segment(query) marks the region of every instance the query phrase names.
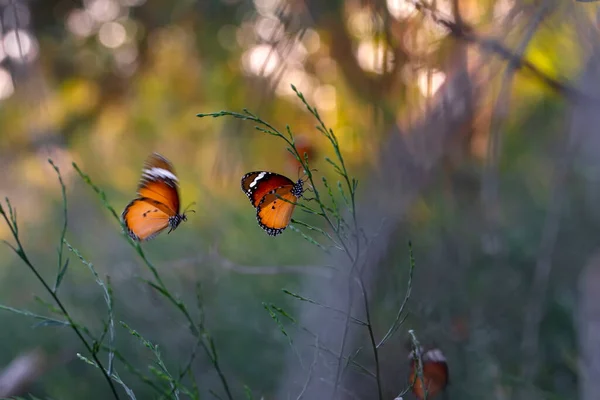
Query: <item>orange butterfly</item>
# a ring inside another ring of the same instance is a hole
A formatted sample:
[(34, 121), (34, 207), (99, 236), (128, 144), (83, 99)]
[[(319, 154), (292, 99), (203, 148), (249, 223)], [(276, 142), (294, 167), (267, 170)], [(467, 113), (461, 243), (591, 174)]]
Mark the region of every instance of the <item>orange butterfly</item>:
[(444, 390), (448, 384), (449, 378), (449, 372), (445, 357), (440, 349), (436, 348), (431, 349), (423, 353), (423, 348), (417, 349), (421, 354), (421, 358), (423, 365), (423, 380), (418, 376), (417, 372), (415, 355), (414, 350), (409, 356), (411, 361), (410, 384), (412, 384), (412, 390), (418, 399), (424, 399), (425, 395), (425, 390), (424, 385), (427, 389), (427, 398), (432, 398)]
[(295, 204), (304, 192), (302, 178), (295, 182), (284, 176), (276, 173), (264, 171), (257, 171), (248, 173), (241, 178), (241, 187), (243, 191), (249, 198), (252, 204), (256, 208), (257, 214), (257, 220), (260, 227), (264, 229), (268, 235), (275, 236), (282, 233), (289, 224), (296, 204)]
[(125, 208), (121, 216), (122, 220), (126, 227), (128, 235), (135, 241), (146, 241), (152, 239), (169, 226), (169, 233), (178, 227), (182, 221), (187, 221), (186, 213), (179, 214), (180, 204), (178, 189), (178, 180), (172, 164), (165, 158), (157, 153), (153, 153), (146, 160), (142, 172), (142, 176), (137, 189), (138, 197), (129, 203)]

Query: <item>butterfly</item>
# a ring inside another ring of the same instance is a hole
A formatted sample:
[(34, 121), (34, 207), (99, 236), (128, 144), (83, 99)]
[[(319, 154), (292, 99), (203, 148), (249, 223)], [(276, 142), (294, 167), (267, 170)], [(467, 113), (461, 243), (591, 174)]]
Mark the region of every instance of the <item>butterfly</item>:
[(425, 395), (425, 390), (424, 385), (427, 389), (427, 398), (432, 398), (444, 390), (448, 384), (449, 378), (449, 372), (445, 357), (440, 349), (434, 348), (424, 352), (422, 348), (417, 349), (421, 354), (421, 358), (423, 365), (423, 380), (419, 377), (417, 373), (415, 353), (414, 351), (408, 356), (411, 361), (411, 369), (409, 381), (412, 385), (412, 390), (418, 399), (424, 399)]
[(298, 199), (301, 197), (304, 191), (303, 186), (304, 182), (301, 178), (296, 182), (282, 175), (276, 173), (264, 171), (254, 171), (244, 175), (241, 180), (241, 189), (248, 197), (255, 208), (257, 213), (256, 215), (259, 226), (265, 230), (268, 235), (275, 236), (282, 233), (289, 224)]
[(158, 153), (153, 153), (146, 159), (137, 191), (138, 196), (126, 206), (122, 213), (121, 218), (128, 234), (134, 241), (146, 241), (152, 239), (165, 229), (170, 228), (169, 233), (178, 227), (182, 221), (188, 221), (185, 212), (180, 214), (180, 202), (178, 190), (178, 181), (172, 163)]

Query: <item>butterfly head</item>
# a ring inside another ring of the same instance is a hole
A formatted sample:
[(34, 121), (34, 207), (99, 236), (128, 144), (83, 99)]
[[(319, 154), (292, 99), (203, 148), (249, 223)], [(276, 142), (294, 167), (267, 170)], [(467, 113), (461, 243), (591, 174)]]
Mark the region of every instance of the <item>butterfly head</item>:
[(169, 218), (169, 225), (170, 229), (168, 233), (169, 233), (178, 227), (181, 223), (182, 222), (186, 222), (187, 220), (187, 213), (190, 212), (194, 212), (195, 214), (195, 210), (188, 208), (195, 204), (196, 203), (191, 203), (191, 204), (187, 206), (185, 210), (180, 214), (176, 214), (173, 216)]

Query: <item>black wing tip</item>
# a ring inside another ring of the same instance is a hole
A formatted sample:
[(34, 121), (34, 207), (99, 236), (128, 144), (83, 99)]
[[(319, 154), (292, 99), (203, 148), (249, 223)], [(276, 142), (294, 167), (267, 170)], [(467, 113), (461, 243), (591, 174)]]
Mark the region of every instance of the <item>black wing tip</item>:
[(172, 163), (164, 156), (156, 151), (153, 151), (147, 158), (149, 159), (155, 157), (160, 159), (170, 164)]
[(131, 229), (127, 228), (123, 231), (128, 235), (128, 237), (134, 241), (138, 242), (142, 242), (142, 241)]
[(282, 234), (287, 227), (289, 225), (287, 225), (282, 228), (273, 228), (266, 225), (262, 222), (258, 214), (259, 212), (260, 206), (258, 206), (257, 209), (257, 214), (256, 216), (258, 224), (269, 236), (273, 236), (274, 237), (278, 235)]
[(267, 235), (274, 237), (281, 234), (285, 231), (286, 227), (282, 228), (271, 228), (259, 222), (259, 226), (267, 233)]
[(126, 234), (130, 238), (134, 241), (140, 242), (141, 241), (139, 237), (131, 230), (127, 224), (126, 219), (127, 214), (130, 206), (135, 200), (134, 200), (127, 205), (121, 214), (121, 221), (123, 228), (122, 227), (122, 232)]
[(135, 242), (141, 243), (149, 241), (157, 237), (162, 231), (162, 230), (155, 233), (143, 239), (141, 238), (137, 235), (127, 226), (126, 225), (124, 231), (122, 232), (126, 233), (129, 238)]
[(130, 238), (134, 241), (140, 242), (142, 241), (129, 227), (125, 219), (128, 211), (129, 205), (125, 208), (125, 209), (121, 215), (121, 222), (123, 226), (122, 231), (124, 233)]

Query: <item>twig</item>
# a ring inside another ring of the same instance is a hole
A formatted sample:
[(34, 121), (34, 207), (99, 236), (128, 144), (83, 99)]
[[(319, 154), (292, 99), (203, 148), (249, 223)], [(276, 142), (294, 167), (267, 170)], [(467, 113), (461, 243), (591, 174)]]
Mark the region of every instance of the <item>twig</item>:
[[(297, 294), (286, 289), (281, 290), (286, 294), (299, 300), (307, 302), (322, 308), (330, 310), (343, 315), (346, 315), (344, 311), (331, 306), (326, 305), (318, 302), (309, 298)], [(348, 317), (354, 322), (360, 325), (367, 326), (367, 322), (361, 320), (351, 315)]]
[(359, 277), (357, 281), (361, 289), (363, 297), (365, 310), (367, 326), (369, 337), (370, 342), (372, 347), (375, 364), (375, 375), (377, 386), (378, 392), (378, 396), (379, 400), (383, 400), (383, 396), (382, 389), (380, 371), (379, 356), (378, 347), (376, 343), (373, 328), (371, 321), (370, 314), (370, 309), (368, 299), (368, 295), (361, 278)]
[(316, 365), (318, 359), (319, 353), (319, 341), (318, 336), (315, 336), (315, 353), (313, 361), (310, 366), (309, 369), (306, 381), (305, 382), (301, 391), (297, 397), (296, 400), (301, 400), (302, 397), (306, 391), (310, 382), (312, 377), (312, 373)]
[[(428, 394), (428, 388), (426, 384), (425, 386), (423, 371), (422, 348), (413, 330), (412, 329), (408, 331), (410, 337), (411, 343), (413, 350), (413, 360), (416, 365), (416, 376), (420, 379), (424, 394), (423, 400), (427, 400)], [(416, 384), (416, 379), (414, 379), (412, 385)]]
[[(198, 338), (202, 338), (201, 345), (205, 353), (208, 357), (219, 378), (228, 399), (233, 400), (233, 396), (226, 378), (219, 363), (218, 356), (214, 345), (214, 341), (206, 329), (202, 326), (198, 326), (192, 317), (186, 305), (169, 291), (153, 263), (148, 259), (139, 242), (134, 242), (128, 238), (123, 229), (123, 236), (127, 239), (129, 244), (134, 248), (154, 278), (154, 282), (147, 280), (146, 282), (176, 307), (188, 322), (191, 333)], [(99, 187), (94, 184), (89, 176), (81, 171), (75, 162), (71, 164), (80, 176), (99, 196), (105, 208), (110, 211), (113, 216), (124, 229), (123, 223), (114, 209), (109, 203), (105, 193)]]
[(59, 308), (64, 317), (66, 318), (72, 330), (73, 330), (97, 364), (109, 386), (115, 399), (120, 399), (113, 382), (107, 372), (98, 358), (96, 350), (95, 352), (88, 342), (83, 336), (80, 330), (73, 320), (55, 291), (52, 290), (44, 278), (41, 276), (36, 268), (28, 258), (20, 240), (17, 223), (16, 214), (7, 197), (6, 200), (9, 211), (8, 216), (0, 204), (0, 214), (4, 219), (6, 224), (9, 228), (16, 243), (16, 247), (10, 246), (27, 266), (50, 295), (55, 303)]
[(107, 327), (109, 335), (108, 356), (107, 372), (110, 377), (113, 373), (114, 349), (115, 334), (114, 323), (113, 301), (112, 300), (111, 291), (109, 287), (99, 276), (92, 263), (88, 262), (79, 251), (72, 246), (68, 241), (64, 240), (64, 241), (69, 251), (75, 254), (83, 265), (87, 267), (92, 274), (96, 282), (102, 290), (104, 295), (104, 299), (108, 310), (108, 322)]
[(412, 289), (412, 282), (415, 265), (412, 248), (411, 242), (409, 242), (409, 260), (410, 264), (409, 275), (406, 293), (401, 305), (398, 310), (396, 317), (394, 321), (387, 332), (381, 340), (376, 346), (377, 349), (384, 345), (387, 341), (396, 331), (401, 324), (403, 314), (406, 306), (410, 297)]
[(475, 32), (474, 28), (465, 23), (460, 25), (443, 16), (440, 12), (434, 9), (428, 4), (421, 0), (406, 0), (411, 3), (420, 11), (430, 16), (433, 21), (447, 28), (452, 36), (463, 41), (477, 45), (482, 49), (491, 53), (496, 54), (507, 61), (514, 68), (528, 71), (534, 77), (565, 97), (572, 101), (577, 102), (590, 103), (588, 102), (600, 103), (600, 98), (587, 94), (579, 90), (567, 83), (553, 78), (542, 71), (533, 63), (529, 60), (516, 54), (501, 43), (494, 39), (483, 37)]

